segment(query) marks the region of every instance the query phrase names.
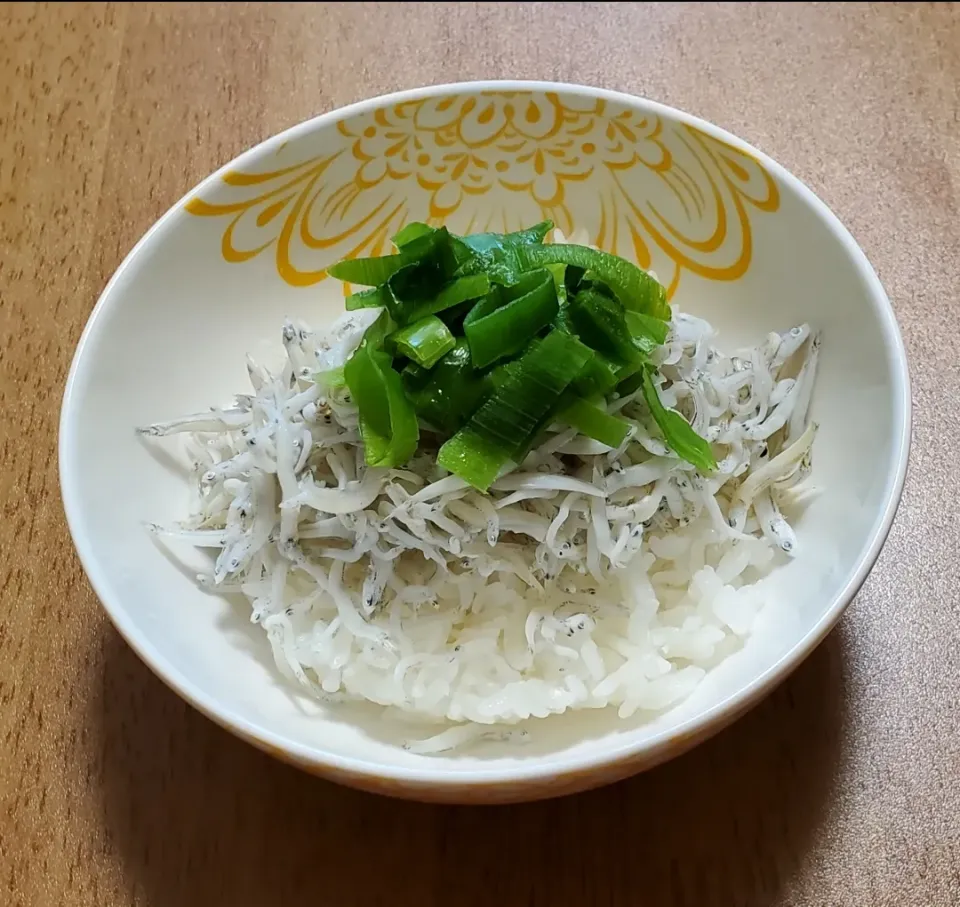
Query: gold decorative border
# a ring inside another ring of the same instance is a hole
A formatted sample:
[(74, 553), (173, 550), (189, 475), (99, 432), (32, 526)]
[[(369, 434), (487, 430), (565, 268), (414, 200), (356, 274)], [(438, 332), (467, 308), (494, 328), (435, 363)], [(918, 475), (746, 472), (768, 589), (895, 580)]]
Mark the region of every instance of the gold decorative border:
[(390, 235), (411, 219), (448, 224), (461, 232), (515, 229), (549, 217), (568, 235), (579, 225), (588, 226), (593, 244), (657, 269), (672, 298), (684, 269), (708, 280), (728, 281), (740, 278), (749, 268), (753, 248), (752, 213), (777, 211), (780, 197), (773, 178), (755, 157), (694, 127), (607, 102), (547, 93), (494, 91), (405, 101), (340, 121), (323, 139), (330, 151), (302, 157), (298, 149), (317, 140), (314, 135), (277, 149), (275, 165), (263, 172), (228, 171), (207, 198), (193, 197), (185, 209), (196, 216), (227, 218), (221, 242), (222, 258), (230, 263), (245, 262), (273, 248), (278, 275), (291, 286), (310, 286), (326, 278), (316, 259), (328, 263), (348, 256), (385, 253)]

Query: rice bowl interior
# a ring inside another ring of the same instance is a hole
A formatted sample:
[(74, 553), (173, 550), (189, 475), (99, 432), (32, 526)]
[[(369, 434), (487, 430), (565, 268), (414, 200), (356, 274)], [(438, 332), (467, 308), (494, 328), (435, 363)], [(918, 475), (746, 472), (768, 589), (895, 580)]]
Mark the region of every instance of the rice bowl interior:
[(800, 546), (786, 516), (817, 490), (809, 482), (816, 425), (808, 420), (821, 340), (806, 324), (768, 334), (758, 346), (724, 356), (707, 321), (674, 311), (665, 343), (652, 356), (667, 384), (660, 395), (665, 405), (682, 409), (696, 432), (723, 453), (719, 463), (704, 473), (671, 451), (650, 415), (641, 389), (624, 380), (602, 408), (630, 428), (616, 447), (584, 434), (557, 417), (520, 462), (512, 462), (485, 492), (442, 467), (428, 428), (413, 456), (386, 468), (366, 464), (356, 401), (339, 375), (383, 309), (346, 314), (320, 333), (288, 321), (281, 332), (285, 356), (277, 369), (247, 360), (252, 391), (224, 406), (141, 429), (146, 438), (180, 438), (197, 497), (190, 517), (174, 526), (149, 526), (159, 538), (217, 551), (216, 561), (197, 581), (212, 593), (245, 595), (255, 623), (265, 630), (278, 671), (306, 694), (328, 703), (355, 698), (399, 711), (425, 728), (403, 746), (418, 753), (446, 752), (473, 741), (529, 739), (528, 721), (576, 709), (614, 707), (622, 720), (641, 712), (653, 716), (689, 697), (706, 675), (742, 646), (769, 603), (762, 582), (784, 557), (797, 557)]

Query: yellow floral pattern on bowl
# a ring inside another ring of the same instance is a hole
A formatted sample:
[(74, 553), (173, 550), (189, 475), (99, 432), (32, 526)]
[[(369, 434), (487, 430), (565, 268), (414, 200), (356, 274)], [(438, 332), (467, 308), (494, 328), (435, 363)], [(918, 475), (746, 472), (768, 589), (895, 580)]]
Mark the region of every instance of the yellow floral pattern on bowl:
[(751, 218), (778, 209), (779, 195), (773, 178), (755, 157), (688, 124), (667, 121), (640, 107), (621, 106), (599, 99), (522, 91), (449, 95), (394, 104), (348, 118), (278, 147), (266, 169), (228, 171), (214, 187), (186, 202), (190, 214), (225, 219), (220, 251), (227, 262), (244, 262), (272, 249), (279, 276), (291, 286), (309, 286), (326, 278), (324, 267), (346, 256), (382, 254), (389, 250), (389, 237), (405, 223), (416, 220), (445, 224), (457, 232), (516, 229), (551, 218), (567, 235), (582, 227), (595, 245), (654, 268), (672, 297), (685, 270), (711, 280), (736, 280), (748, 270), (753, 246)]

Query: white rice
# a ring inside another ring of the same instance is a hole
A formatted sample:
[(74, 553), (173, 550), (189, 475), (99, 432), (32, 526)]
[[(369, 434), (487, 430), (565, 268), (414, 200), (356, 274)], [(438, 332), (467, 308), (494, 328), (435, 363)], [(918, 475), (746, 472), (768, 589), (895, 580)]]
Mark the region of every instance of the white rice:
[(191, 517), (178, 526), (150, 530), (217, 553), (212, 570), (197, 580), (212, 591), (242, 592), (269, 641), (280, 673), (314, 696), (359, 698), (439, 723), (437, 736), (410, 745), (419, 752), (439, 752), (503, 729), (490, 728), (575, 709), (615, 707), (621, 717), (660, 712), (686, 698), (712, 668), (743, 645), (764, 602), (756, 582), (799, 545), (781, 510), (809, 471), (814, 426), (806, 421), (819, 344), (805, 325), (727, 358), (716, 350), (708, 323), (677, 312), (662, 355), (663, 401), (684, 411), (698, 432), (714, 442), (720, 470), (705, 478), (664, 448), (638, 394), (611, 401), (608, 408), (631, 421), (635, 433), (619, 452), (556, 425), (546, 441), (483, 496), (438, 468), (428, 447), (401, 470), (366, 468), (354, 409), (345, 390), (328, 387), (322, 374), (345, 362), (377, 311), (346, 315), (321, 338), (301, 325), (284, 325), (285, 362), (275, 375), (250, 362), (253, 395), (238, 397), (230, 406), (142, 429), (149, 436), (179, 435), (193, 465), (195, 495)]

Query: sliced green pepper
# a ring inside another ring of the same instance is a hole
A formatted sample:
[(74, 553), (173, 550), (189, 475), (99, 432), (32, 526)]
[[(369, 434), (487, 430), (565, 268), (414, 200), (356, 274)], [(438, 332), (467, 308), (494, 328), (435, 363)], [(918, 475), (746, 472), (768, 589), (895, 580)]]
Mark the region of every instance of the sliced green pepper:
[[(474, 363), (477, 367), (484, 367), (504, 357), (521, 351), (538, 332), (551, 323), (559, 310), (554, 278), (545, 269), (524, 274), (517, 284), (484, 298), (473, 308), (464, 321), (464, 332), (469, 343)], [(495, 303), (488, 302), (494, 294), (496, 298)]]
[(611, 288), (625, 308), (669, 321), (671, 313), (664, 288), (650, 275), (635, 265), (614, 255), (587, 247), (568, 244), (545, 245), (522, 245), (499, 248), (475, 257), (460, 265), (457, 274), (487, 273), (491, 280), (508, 285), (516, 282), (523, 272), (548, 265), (562, 263), (589, 271)]
[(594, 349), (625, 362), (635, 361), (643, 355), (635, 344), (624, 317), (624, 310), (618, 301), (591, 287), (587, 287), (580, 290), (569, 306), (570, 319), (581, 339)]
[(561, 308), (566, 305), (568, 298), (565, 276), (567, 266), (563, 264), (552, 264), (546, 266), (546, 270), (550, 273), (553, 278), (555, 283), (558, 302)]

